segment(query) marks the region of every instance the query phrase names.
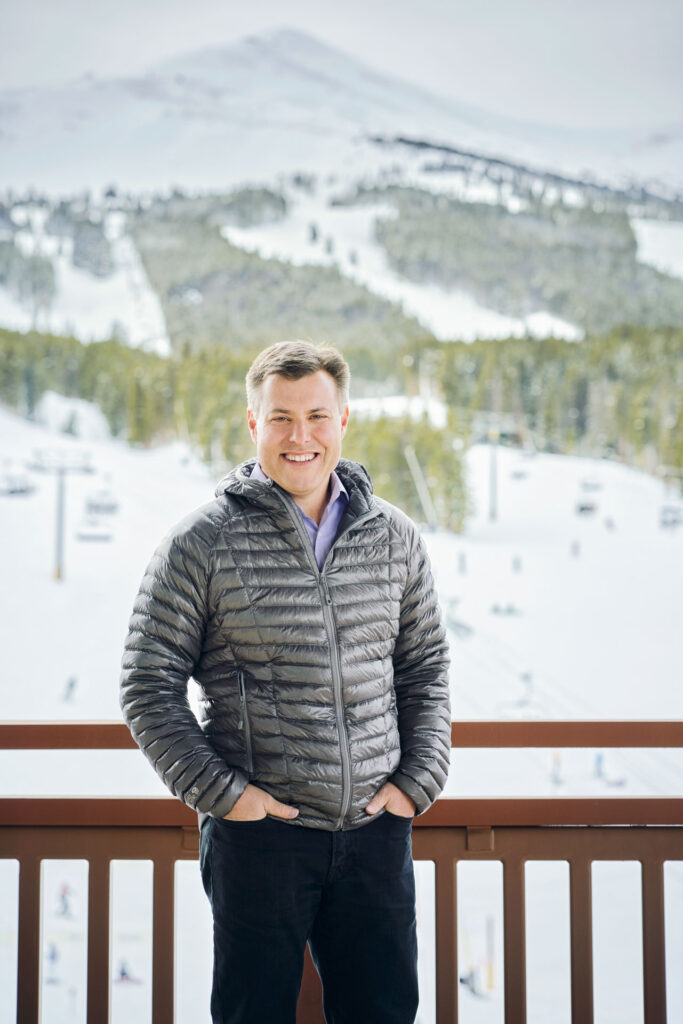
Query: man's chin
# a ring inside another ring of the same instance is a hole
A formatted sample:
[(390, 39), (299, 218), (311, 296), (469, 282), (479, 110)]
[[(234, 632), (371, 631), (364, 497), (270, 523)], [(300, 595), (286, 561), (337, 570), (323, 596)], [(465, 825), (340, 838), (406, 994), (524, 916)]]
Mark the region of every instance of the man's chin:
[(315, 473), (310, 470), (299, 468), (283, 461), (278, 466), (276, 470), (270, 474), (274, 481), (286, 490), (297, 493), (301, 485), (308, 491), (316, 486), (320, 475), (319, 470)]

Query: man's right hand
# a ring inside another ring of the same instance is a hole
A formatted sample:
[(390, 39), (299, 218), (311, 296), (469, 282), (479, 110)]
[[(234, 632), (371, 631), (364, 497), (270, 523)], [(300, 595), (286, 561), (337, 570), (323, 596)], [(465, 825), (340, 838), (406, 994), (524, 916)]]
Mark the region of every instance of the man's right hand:
[(280, 802), (266, 792), (252, 784), (248, 784), (230, 812), (224, 816), (225, 820), (238, 821), (251, 821), (260, 820), (269, 815), (285, 819), (294, 819), (299, 813), (297, 808)]

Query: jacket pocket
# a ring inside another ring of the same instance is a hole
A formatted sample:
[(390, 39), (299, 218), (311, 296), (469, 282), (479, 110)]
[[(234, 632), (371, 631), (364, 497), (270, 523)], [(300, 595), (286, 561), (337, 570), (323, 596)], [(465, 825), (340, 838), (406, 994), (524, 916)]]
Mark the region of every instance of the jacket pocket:
[(243, 730), (245, 743), (247, 764), (247, 769), (250, 775), (253, 773), (253, 759), (250, 724), (248, 714), (244, 673), (241, 671), (238, 672), (238, 681), (240, 705), (240, 714), (238, 724), (238, 729)]

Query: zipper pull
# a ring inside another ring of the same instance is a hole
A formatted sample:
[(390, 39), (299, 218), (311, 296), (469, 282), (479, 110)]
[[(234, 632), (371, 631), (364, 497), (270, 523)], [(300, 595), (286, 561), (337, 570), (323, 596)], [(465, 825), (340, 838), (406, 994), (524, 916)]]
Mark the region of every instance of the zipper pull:
[(327, 605), (332, 605), (332, 598), (325, 579), (324, 577), (321, 577), (324, 596)]

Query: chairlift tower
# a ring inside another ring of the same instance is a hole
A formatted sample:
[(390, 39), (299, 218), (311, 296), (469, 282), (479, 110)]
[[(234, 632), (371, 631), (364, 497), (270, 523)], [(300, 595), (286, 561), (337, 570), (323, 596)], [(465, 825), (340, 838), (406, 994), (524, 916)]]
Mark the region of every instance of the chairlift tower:
[(427, 522), (431, 530), (437, 529), (437, 517), (435, 508), (431, 496), (427, 482), (414, 449), (410, 444), (404, 447), (404, 454)]
[(64, 536), (66, 489), (66, 479), (68, 473), (93, 473), (89, 454), (84, 452), (50, 451), (41, 453), (42, 470), (56, 473), (57, 481), (56, 523), (55, 538), (55, 561), (54, 578), (58, 581), (62, 581), (64, 577)]
[(494, 523), (497, 519), (498, 513), (498, 473), (497, 458), (498, 450), (499, 432), (498, 427), (492, 425), (489, 430), (489, 445), (490, 455), (489, 478), (490, 482), (489, 491), (489, 521)]
[(491, 410), (491, 418), (489, 430), (490, 460), (489, 518), (489, 522), (496, 522), (498, 517), (498, 447), (502, 423), (503, 397), (503, 386), (500, 367), (497, 367), (492, 383)]

